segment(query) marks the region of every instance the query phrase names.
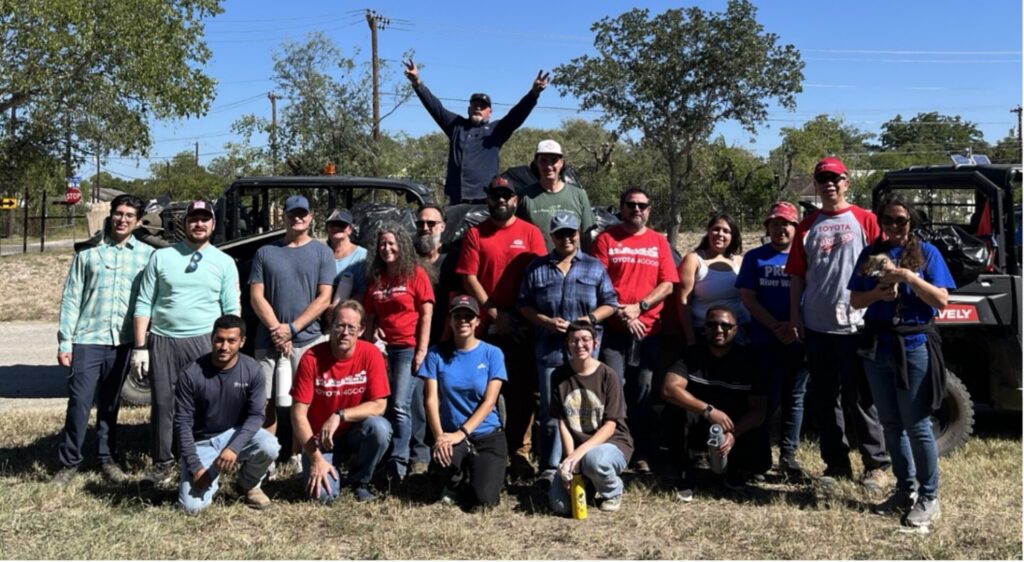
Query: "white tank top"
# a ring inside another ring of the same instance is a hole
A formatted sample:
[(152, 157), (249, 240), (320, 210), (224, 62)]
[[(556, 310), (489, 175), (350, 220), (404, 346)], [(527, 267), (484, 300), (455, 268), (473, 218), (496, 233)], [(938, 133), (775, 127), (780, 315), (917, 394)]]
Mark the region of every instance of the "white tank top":
[(726, 271), (709, 268), (706, 262), (699, 254), (696, 254), (699, 264), (695, 277), (695, 283), (688, 300), (691, 312), (691, 318), (694, 326), (699, 328), (703, 326), (707, 310), (713, 305), (724, 305), (729, 307), (733, 310), (738, 322), (742, 324), (750, 321), (749, 314), (743, 306), (739, 296), (739, 292), (735, 285), (738, 274), (739, 266), (732, 260), (730, 270)]

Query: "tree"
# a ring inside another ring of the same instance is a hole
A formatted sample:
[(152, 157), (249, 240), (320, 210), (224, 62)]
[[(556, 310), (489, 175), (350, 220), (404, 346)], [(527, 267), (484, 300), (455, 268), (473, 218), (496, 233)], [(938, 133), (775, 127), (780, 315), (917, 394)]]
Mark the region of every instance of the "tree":
[(769, 157), (775, 176), (776, 196), (783, 196), (786, 191), (792, 188), (792, 180), (797, 177), (810, 175), (816, 162), (823, 157), (833, 155), (839, 156), (850, 169), (861, 168), (867, 166), (865, 143), (874, 135), (861, 131), (855, 127), (844, 123), (842, 117), (832, 117), (822, 113), (798, 128), (787, 127), (781, 128), (782, 144), (771, 151)]
[(1018, 164), (1022, 163), (1022, 153), (1021, 142), (1017, 135), (1015, 130), (1011, 130), (1008, 135), (999, 141), (992, 149), (989, 155), (993, 163)]
[(193, 152), (186, 150), (178, 153), (169, 160), (162, 162), (152, 162), (150, 166), (151, 178), (147, 180), (137, 195), (154, 198), (167, 193), (175, 200), (190, 200), (196, 198), (214, 199), (220, 195), (226, 186), (226, 182), (220, 177), (207, 171), (204, 167), (196, 164)]
[[(214, 94), (214, 81), (204, 73), (203, 67), (211, 55), (203, 40), (203, 18), (221, 13), (220, 0), (135, 0), (131, 2), (99, 2), (92, 0), (21, 0), (5, 3), (0, 18), (0, 117), (8, 134), (39, 152), (63, 159), (67, 168), (97, 150), (144, 155), (150, 146), (148, 118), (169, 119), (204, 114)], [(10, 110), (16, 110), (16, 121), (11, 123)]]
[(755, 18), (756, 9), (748, 0), (730, 0), (723, 13), (706, 12), (698, 8), (671, 9), (651, 18), (647, 9), (634, 9), (615, 18), (605, 18), (593, 24), (595, 56), (584, 55), (554, 69), (555, 82), (562, 95), (571, 94), (581, 99), (581, 109), (603, 109), (602, 123), (613, 124), (622, 139), (639, 131), (643, 144), (657, 150), (668, 170), (670, 194), (668, 232), (671, 243), (676, 241), (681, 220), (680, 206), (694, 171), (694, 150), (706, 141), (719, 121), (736, 120), (752, 135), (767, 116), (767, 99), (774, 98), (781, 107), (792, 109), (795, 105), (794, 94), (801, 91), (803, 63), (793, 45), (777, 46), (777, 35), (765, 31)]
[(962, 121), (960, 116), (952, 116), (942, 115), (936, 112), (920, 113), (905, 122), (900, 114), (883, 124), (880, 139), (882, 149), (914, 154), (916, 163), (948, 163), (948, 154), (963, 151), (968, 148), (975, 152), (984, 152), (989, 146), (984, 140), (982, 131), (974, 124), (968, 121)]

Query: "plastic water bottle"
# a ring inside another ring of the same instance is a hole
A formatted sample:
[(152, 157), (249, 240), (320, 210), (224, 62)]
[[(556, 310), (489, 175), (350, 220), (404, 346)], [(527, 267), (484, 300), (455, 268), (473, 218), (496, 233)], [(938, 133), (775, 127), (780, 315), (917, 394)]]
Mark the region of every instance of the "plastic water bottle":
[(630, 336), (630, 341), (627, 350), (627, 354), (626, 361), (628, 366), (637, 367), (641, 365), (641, 348), (643, 339), (634, 336)]
[(726, 469), (728, 457), (719, 453), (718, 448), (725, 442), (725, 434), (720, 424), (712, 424), (709, 429), (709, 437), (707, 443), (709, 451), (709, 460), (711, 471), (716, 474), (723, 474)]
[(587, 519), (587, 509), (585, 484), (582, 475), (576, 473), (572, 479), (571, 488), (572, 514), (573, 518), (579, 520)]

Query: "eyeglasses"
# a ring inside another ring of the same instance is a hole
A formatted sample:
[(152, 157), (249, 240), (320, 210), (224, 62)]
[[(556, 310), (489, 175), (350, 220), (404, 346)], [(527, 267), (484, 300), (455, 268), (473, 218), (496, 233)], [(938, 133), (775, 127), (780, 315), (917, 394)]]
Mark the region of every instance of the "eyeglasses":
[(735, 328), (735, 324), (725, 322), (713, 321), (709, 321), (705, 323), (705, 328), (710, 331), (716, 331), (720, 330), (726, 332), (728, 332)]
[(814, 176), (815, 181), (820, 184), (825, 184), (830, 183), (837, 184), (838, 182), (846, 179), (846, 176), (844, 175), (832, 173), (822, 173)]
[(198, 267), (200, 261), (202, 260), (203, 256), (201, 253), (197, 252), (193, 254), (193, 255), (188, 265), (185, 270), (185, 273), (191, 273), (195, 271)]
[(638, 210), (642, 211), (646, 210), (650, 207), (650, 203), (644, 202), (627, 201), (624, 204), (625, 207), (634, 210)]
[(903, 227), (907, 225), (910, 221), (909, 217), (898, 216), (900, 217), (893, 217), (886, 215), (882, 215), (879, 219), (880, 224), (884, 226), (888, 226)]
[(134, 213), (116, 212), (111, 214), (111, 218), (117, 220), (125, 220), (129, 221), (137, 219), (138, 215)]
[(573, 346), (577, 346), (589, 344), (595, 342), (594, 338), (587, 336), (584, 337), (573, 338), (568, 341), (568, 343)]
[(504, 190), (500, 191), (493, 191), (488, 194), (488, 198), (494, 201), (505, 200), (509, 200), (516, 196), (516, 194), (509, 190)]
[(426, 220), (416, 220), (414, 224), (417, 228), (421, 228), (426, 227), (429, 229), (433, 229), (436, 225), (440, 224), (440, 221)]
[(355, 335), (362, 329), (361, 326), (352, 325), (344, 324), (336, 324), (331, 328), (335, 332)]

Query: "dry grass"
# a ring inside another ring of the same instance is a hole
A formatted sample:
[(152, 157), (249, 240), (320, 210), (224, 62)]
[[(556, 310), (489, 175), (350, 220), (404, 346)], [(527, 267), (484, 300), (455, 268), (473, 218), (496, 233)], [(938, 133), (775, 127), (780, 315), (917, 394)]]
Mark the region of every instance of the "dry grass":
[[(943, 518), (929, 535), (904, 534), (894, 519), (871, 515), (865, 508), (872, 499), (851, 483), (827, 494), (821, 489), (769, 482), (746, 496), (735, 496), (711, 482), (700, 489), (694, 503), (680, 505), (654, 483), (634, 479), (628, 484), (623, 510), (613, 515), (592, 510), (586, 522), (560, 518), (545, 512), (542, 494), (518, 487), (505, 494), (498, 509), (477, 515), (426, 502), (423, 490), (404, 499), (390, 498), (373, 505), (360, 505), (345, 496), (331, 507), (316, 506), (301, 500), (298, 480), (264, 485), (276, 502), (268, 512), (253, 512), (240, 504), (220, 501), (197, 517), (188, 517), (174, 507), (175, 493), (142, 490), (136, 486), (111, 487), (91, 471), (79, 476), (67, 490), (57, 490), (45, 482), (53, 460), (63, 412), (53, 409), (0, 414), (0, 558), (242, 558), (549, 559), (553, 558), (914, 559), (922, 558), (1001, 559), (1021, 558), (1021, 442), (1016, 429), (990, 431), (941, 463)], [(125, 410), (122, 436), (126, 469), (138, 475), (147, 467), (147, 409)], [(812, 472), (822, 469), (812, 442), (801, 451), (801, 458)], [(1005, 417), (982, 423), (1005, 427)]]
[(58, 321), (61, 295), (73, 253), (70, 248), (65, 250), (13, 255), (0, 257), (0, 322), (13, 321)]

